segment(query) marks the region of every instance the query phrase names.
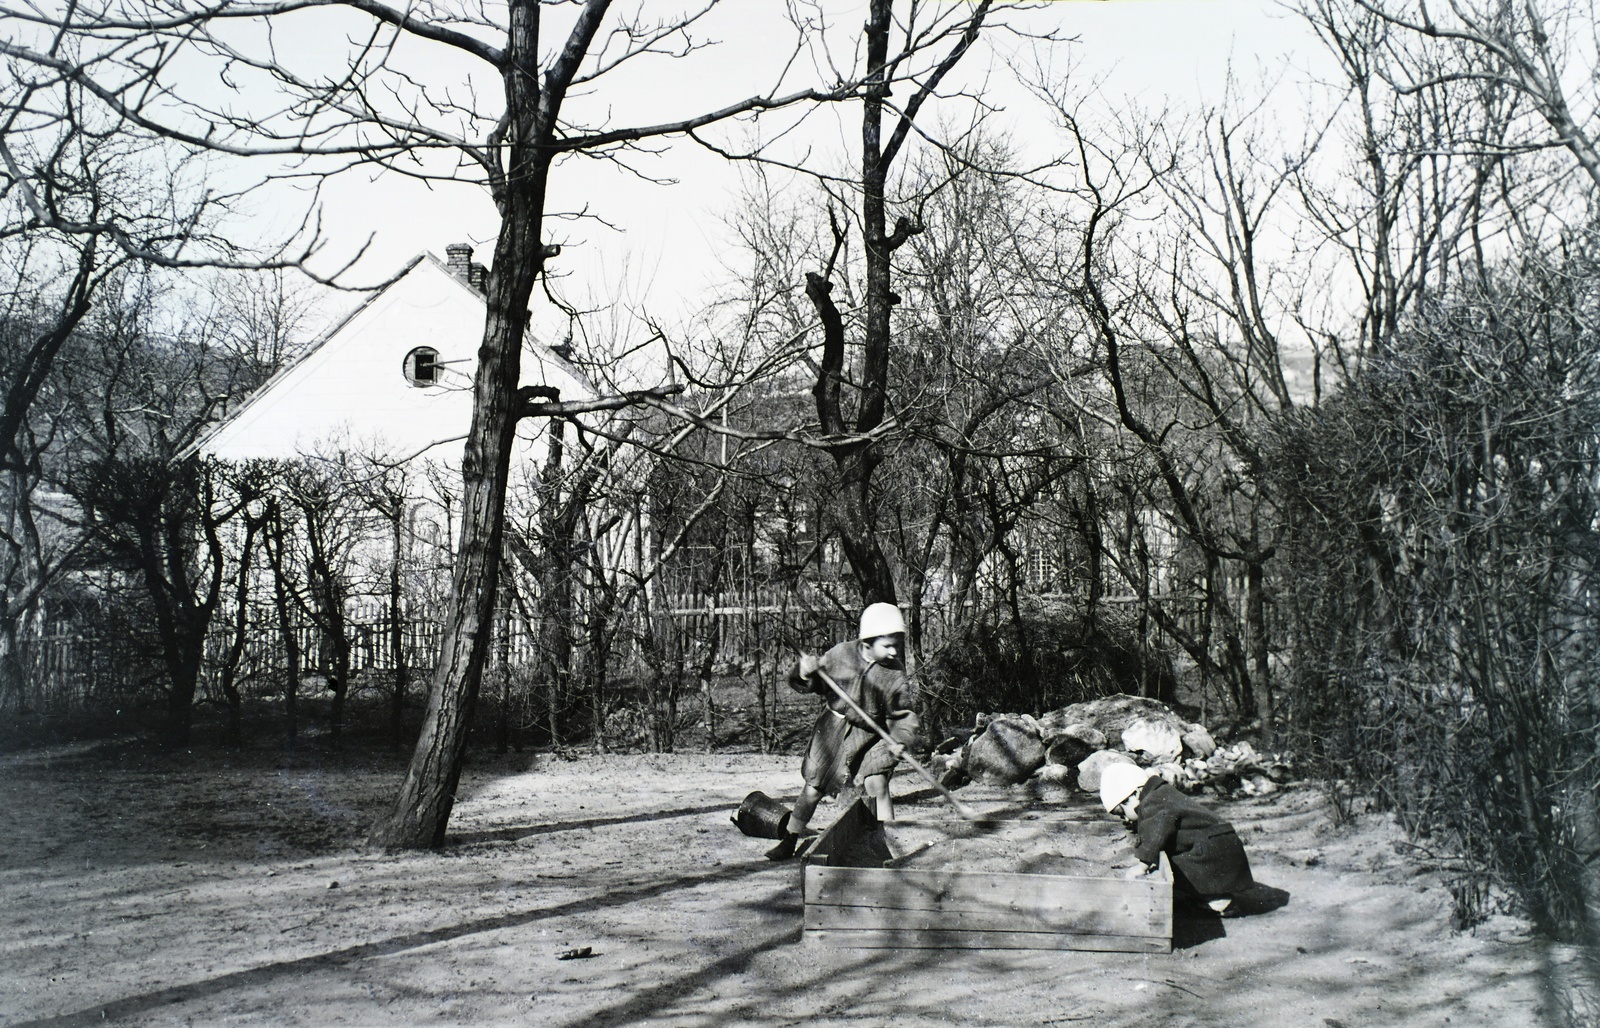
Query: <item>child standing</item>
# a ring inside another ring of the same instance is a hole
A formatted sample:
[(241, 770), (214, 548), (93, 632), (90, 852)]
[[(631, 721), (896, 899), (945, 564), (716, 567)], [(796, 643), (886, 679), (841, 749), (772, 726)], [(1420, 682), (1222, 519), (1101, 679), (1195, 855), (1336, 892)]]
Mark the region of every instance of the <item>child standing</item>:
[[(888, 782), (903, 750), (916, 739), (920, 723), (913, 709), (915, 694), (904, 672), (905, 623), (897, 606), (888, 603), (872, 603), (862, 613), (856, 638), (839, 643), (818, 658), (803, 653), (789, 675), (789, 686), (796, 691), (820, 694), (824, 699), (802, 767), (803, 786), (787, 823), (784, 838), (765, 855), (778, 861), (795, 856), (802, 836), (812, 834), (808, 824), (822, 797), (839, 793), (852, 779), (860, 781), (877, 817), (884, 822), (894, 820)], [(869, 717), (886, 730), (893, 742), (883, 739), (823, 680), (823, 673), (844, 690)]]
[(1245, 850), (1233, 826), (1148, 770), (1131, 764), (1115, 764), (1106, 768), (1101, 779), (1100, 798), (1107, 813), (1119, 813), (1137, 832), (1135, 855), (1145, 866), (1145, 872), (1153, 871), (1162, 852), (1166, 852), (1172, 865), (1177, 888), (1205, 902), (1213, 910), (1228, 917), (1234, 895), (1250, 888), (1254, 884)]

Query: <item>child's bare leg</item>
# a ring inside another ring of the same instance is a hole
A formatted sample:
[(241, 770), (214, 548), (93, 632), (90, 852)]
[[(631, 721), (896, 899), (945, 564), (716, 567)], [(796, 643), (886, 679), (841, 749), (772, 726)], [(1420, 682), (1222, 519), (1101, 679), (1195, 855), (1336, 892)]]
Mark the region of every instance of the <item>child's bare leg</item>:
[(788, 831), (796, 834), (801, 833), (808, 829), (810, 820), (822, 797), (821, 790), (807, 783), (801, 790), (788, 822)]
[(877, 819), (882, 822), (892, 822), (894, 818), (893, 803), (889, 788), (890, 778), (886, 775), (873, 775), (865, 778), (862, 783), (866, 794), (872, 799)]

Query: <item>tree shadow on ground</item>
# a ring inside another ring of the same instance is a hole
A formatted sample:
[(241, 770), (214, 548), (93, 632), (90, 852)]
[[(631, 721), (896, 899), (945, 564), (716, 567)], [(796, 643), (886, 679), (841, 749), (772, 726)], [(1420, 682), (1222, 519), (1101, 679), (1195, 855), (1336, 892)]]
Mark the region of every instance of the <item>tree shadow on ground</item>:
[(448, 845), (463, 845), (493, 842), (514, 842), (543, 835), (620, 825), (645, 823), (706, 814), (730, 809), (726, 801), (712, 804), (641, 812), (636, 814), (569, 820), (545, 824), (519, 826), (474, 832), (450, 833), (447, 838)]
[[(660, 1014), (675, 1001), (701, 988), (738, 977), (748, 972), (757, 958), (764, 952), (800, 945), (803, 934), (802, 926), (794, 925), (698, 969), (692, 974), (666, 978), (653, 986), (631, 994), (616, 1004), (586, 1013), (575, 1021), (567, 1022), (575, 1028), (587, 1028), (611, 1025), (631, 1025)], [(704, 1013), (705, 1023), (749, 1024), (744, 1013), (730, 1013), (725, 1021)], [(798, 908), (784, 911), (798, 914)]]
[[(675, 891), (716, 884), (776, 870), (775, 864), (763, 861), (732, 866), (701, 875), (685, 876), (637, 888), (617, 890), (604, 895), (494, 916), (358, 944), (290, 960), (284, 960), (98, 1004), (82, 1010), (13, 1024), (12, 1028), (61, 1028), (94, 1025), (137, 1016), (175, 1004), (196, 1001), (232, 990), (259, 987), (321, 971), (393, 955), (478, 934), (525, 926), (544, 920), (650, 901)], [(794, 942), (798, 935), (798, 927), (768, 942), (768, 947)]]

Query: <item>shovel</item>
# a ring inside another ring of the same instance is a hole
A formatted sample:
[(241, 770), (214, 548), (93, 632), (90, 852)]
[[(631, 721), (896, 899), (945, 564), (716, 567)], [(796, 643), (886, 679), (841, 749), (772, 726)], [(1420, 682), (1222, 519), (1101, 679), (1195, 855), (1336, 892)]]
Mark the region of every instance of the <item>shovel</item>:
[(949, 803), (959, 816), (969, 821), (982, 820), (968, 808), (921, 763), (893, 739), (885, 729), (878, 725), (844, 689), (820, 666), (814, 673), (841, 698), (845, 701), (855, 714), (886, 742), (899, 749), (899, 755)]

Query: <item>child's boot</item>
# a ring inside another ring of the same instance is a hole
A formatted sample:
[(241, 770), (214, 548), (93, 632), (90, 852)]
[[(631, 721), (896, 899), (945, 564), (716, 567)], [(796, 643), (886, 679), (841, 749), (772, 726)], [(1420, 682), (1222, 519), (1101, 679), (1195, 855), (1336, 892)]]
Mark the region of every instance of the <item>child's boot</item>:
[(775, 861), (787, 860), (795, 856), (800, 837), (797, 833), (787, 832), (779, 842), (765, 853), (767, 859)]
[(764, 854), (770, 860), (778, 861), (790, 859), (796, 856), (804, 856), (815, 843), (819, 836), (816, 831), (808, 828), (802, 828), (797, 831), (787, 831), (781, 841)]

